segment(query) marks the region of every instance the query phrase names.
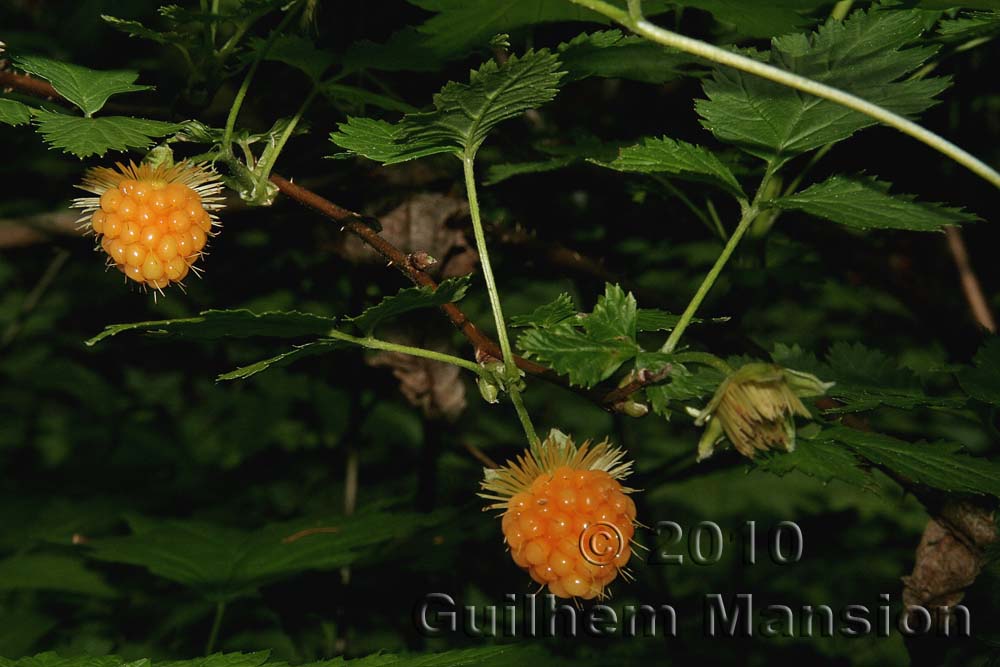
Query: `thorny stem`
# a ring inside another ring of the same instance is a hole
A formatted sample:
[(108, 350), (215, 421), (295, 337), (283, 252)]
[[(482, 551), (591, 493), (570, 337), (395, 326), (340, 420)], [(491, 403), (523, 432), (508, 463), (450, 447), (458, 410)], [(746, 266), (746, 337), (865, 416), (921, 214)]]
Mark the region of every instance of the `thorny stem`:
[(458, 366), (469, 370), (478, 375), (482, 373), (480, 366), (473, 361), (428, 349), (403, 345), (369, 337), (358, 337), (335, 330), (330, 330), (326, 335), (330, 338), (355, 344), (367, 348), (399, 353), (428, 359)]
[(205, 654), (210, 656), (215, 648), (226, 606), (226, 601), (219, 601), (216, 605), (213, 621), (208, 639), (206, 645)]
[(871, 117), (912, 137), (960, 164), (1000, 189), (1000, 174), (982, 161), (944, 138), (897, 114), (850, 93), (696, 39), (667, 30), (645, 20), (637, 10), (638, 0), (629, 0), (631, 13), (627, 13), (603, 0), (569, 0), (608, 17), (646, 39), (727, 66), (749, 73), (830, 101)]
[(507, 332), (499, 295), (496, 285), (487, 246), (479, 208), (475, 182), (473, 155), (466, 155), (462, 157), (465, 182), (474, 235), (496, 327), (498, 340), (503, 359), (506, 386), (530, 444), (535, 447), (539, 442), (530, 419), (519, 394), (519, 390), (516, 385), (520, 380), (521, 374), (515, 363)]

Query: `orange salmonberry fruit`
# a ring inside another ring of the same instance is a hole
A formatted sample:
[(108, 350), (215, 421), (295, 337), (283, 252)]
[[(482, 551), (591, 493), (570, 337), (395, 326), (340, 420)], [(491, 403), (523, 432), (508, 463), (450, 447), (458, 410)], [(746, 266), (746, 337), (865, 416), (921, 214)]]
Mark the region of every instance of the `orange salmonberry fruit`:
[(503, 509), (502, 530), (514, 562), (529, 573), (532, 579), (558, 597), (590, 599), (607, 597), (606, 588), (621, 573), (627, 577), (626, 565), (631, 557), (630, 541), (634, 535), (636, 508), (628, 494), (633, 491), (619, 483), (629, 472), (632, 463), (624, 461), (624, 452), (605, 441), (593, 446), (588, 442), (576, 447), (565, 434), (553, 431), (539, 447), (498, 469), (487, 469), (480, 496), (495, 501), (486, 509)]
[(97, 196), (75, 199), (73, 206), (85, 211), (80, 222), (96, 235), (98, 249), (107, 254), (110, 263), (135, 282), (158, 291), (172, 283), (181, 283), (191, 270), (198, 271), (194, 264), (203, 254), (207, 242), (218, 222), (213, 212), (221, 207), (221, 186), (215, 173), (204, 166), (182, 162), (177, 164), (156, 166), (116, 163), (116, 169), (100, 167), (88, 171), (80, 188)]

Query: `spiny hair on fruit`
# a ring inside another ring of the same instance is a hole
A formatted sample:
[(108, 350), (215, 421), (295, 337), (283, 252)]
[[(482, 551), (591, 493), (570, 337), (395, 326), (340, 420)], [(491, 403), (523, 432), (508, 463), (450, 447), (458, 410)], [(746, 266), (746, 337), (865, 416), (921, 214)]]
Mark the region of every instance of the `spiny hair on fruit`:
[(628, 579), (626, 566), (631, 556), (631, 544), (635, 529), (636, 507), (629, 495), (632, 491), (620, 482), (629, 474), (632, 463), (625, 460), (625, 452), (606, 441), (596, 444), (588, 442), (576, 446), (568, 436), (553, 430), (545, 441), (498, 469), (486, 469), (480, 496), (492, 502), (485, 508), (502, 510), (502, 531), (514, 562), (528, 573), (534, 581), (555, 595), (566, 598), (603, 599), (608, 596), (607, 587), (619, 574)]
[(222, 185), (217, 174), (207, 166), (183, 161), (173, 165), (126, 164), (116, 163), (115, 168), (99, 167), (88, 170), (79, 188), (96, 195), (74, 199), (73, 206), (84, 211), (79, 223), (96, 236), (96, 249), (107, 254), (109, 266), (114, 266), (129, 279), (144, 287), (159, 291), (171, 284), (180, 285), (189, 272), (200, 273), (195, 264), (203, 255), (209, 238), (216, 235), (219, 222), (214, 212), (222, 208)]

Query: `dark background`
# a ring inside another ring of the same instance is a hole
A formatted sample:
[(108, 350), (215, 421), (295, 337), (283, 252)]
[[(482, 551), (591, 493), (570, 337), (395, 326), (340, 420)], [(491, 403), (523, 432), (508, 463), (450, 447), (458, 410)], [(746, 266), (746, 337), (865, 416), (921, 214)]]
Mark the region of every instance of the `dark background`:
[[(192, 591), (133, 567), (92, 561), (67, 535), (95, 538), (128, 533), (122, 517), (196, 518), (251, 531), (281, 519), (342, 512), (347, 462), (358, 461), (358, 508), (386, 501), (408, 510), (450, 512), (435, 528), (368, 554), (352, 567), (348, 583), (340, 571), (299, 573), (228, 604), (217, 647), (226, 651), (271, 649), (273, 659), (300, 661), (349, 654), (482, 645), (486, 640), (452, 636), (428, 641), (415, 631), (410, 612), (421, 595), (440, 590), (467, 604), (501, 604), (504, 594), (529, 592), (528, 579), (506, 556), (498, 524), (475, 497), (482, 471), (466, 444), (502, 461), (522, 449), (519, 427), (510, 405), (487, 406), (470, 383), (463, 386), (469, 406), (453, 420), (430, 416), (407, 402), (389, 368), (372, 368), (358, 351), (333, 353), (237, 383), (216, 384), (215, 375), (286, 350), (293, 341), (173, 341), (123, 335), (91, 348), (82, 344), (107, 324), (188, 316), (209, 308), (293, 309), (330, 315), (351, 314), (406, 285), (398, 274), (378, 264), (358, 265), (342, 257), (338, 226), (280, 197), (270, 208), (250, 209), (233, 201), (205, 264), (206, 277), (155, 301), (104, 269), (88, 238), (44, 231), (23, 241), (13, 231), (33, 216), (62, 216), (84, 168), (118, 158), (81, 161), (47, 148), (32, 131), (0, 127), (0, 334), (6, 329), (0, 360), (0, 557), (33, 552), (78, 556), (112, 588), (114, 595), (94, 595), (9, 578), (0, 582), (0, 655), (13, 658), (43, 650), (184, 659), (203, 652), (215, 605)], [(615, 604), (671, 602), (681, 616), (678, 639), (547, 641), (544, 651), (587, 662), (653, 659), (666, 663), (768, 664), (778, 659), (815, 664), (910, 664), (902, 638), (707, 640), (702, 637), (700, 599), (706, 593), (756, 593), (758, 603), (879, 605), (878, 593), (890, 593), (894, 611), (927, 515), (919, 503), (888, 482), (873, 493), (792, 473), (781, 478), (748, 469), (728, 451), (700, 469), (674, 463), (693, 453), (699, 433), (687, 419), (615, 417), (563, 389), (532, 380), (525, 398), (539, 428), (572, 432), (578, 439), (611, 437), (636, 459), (640, 521), (674, 520), (687, 527), (709, 519), (733, 534), (750, 518), (764, 529), (790, 519), (801, 525), (806, 547), (800, 564), (743, 566), (734, 542), (714, 567), (633, 565), (637, 581), (614, 583)], [(778, 341), (822, 354), (834, 341), (864, 342), (918, 371), (967, 362), (983, 340), (964, 299), (943, 234), (858, 233), (788, 214), (767, 237), (747, 240), (702, 309), (705, 315), (729, 315), (730, 322), (690, 329), (689, 336), (717, 354), (763, 355)], [(680, 312), (720, 248), (704, 227), (654, 181), (574, 165), (556, 172), (518, 177), (480, 191), (486, 222), (533, 232), (537, 244), (495, 244), (494, 260), (507, 315), (522, 314), (568, 290), (587, 311), (603, 288), (603, 278), (551, 260), (544, 249), (558, 242), (602, 263), (613, 280), (636, 292), (640, 305)], [(158, 90), (117, 99), (143, 108), (145, 116), (223, 123), (239, 76), (188, 85), (174, 51), (114, 31), (97, 18), (101, 12), (156, 24), (155, 3), (59, 2), (0, 2), (0, 38), (11, 48), (102, 69), (135, 68)], [(569, 84), (541, 113), (541, 122), (511, 121), (487, 141), (477, 164), (481, 175), (492, 164), (536, 159), (535, 142), (569, 143), (576, 132), (618, 142), (659, 134), (717, 147), (693, 111), (701, 86), (696, 76), (658, 85), (596, 79)], [(905, 136), (877, 127), (837, 146), (809, 176), (866, 171), (926, 200), (963, 205), (985, 220), (963, 230), (974, 264), (992, 306), (1000, 301), (996, 193), (989, 185)], [(346, 115), (320, 98), (308, 113), (309, 136), (293, 138), (275, 169), (346, 207), (380, 216), (419, 192), (462, 194), (461, 173), (452, 159), (381, 169), (371, 162), (325, 160), (336, 148), (324, 139)], [(923, 122), (992, 165), (1000, 163), (999, 47), (995, 43), (943, 58), (936, 71), (956, 80)], [(339, 54), (358, 38), (380, 41), (429, 14), (404, 2), (328, 3), (321, 3), (312, 35), (319, 46)], [(955, 439), (981, 455), (996, 454), (996, 437), (968, 415), (884, 410), (870, 420), (906, 438)], [(264, 63), (250, 93), (239, 126), (260, 130), (295, 111), (308, 89), (304, 76), (279, 63)], [(489, 54), (485, 50), (433, 73), (378, 73), (378, 78), (408, 103), (422, 107), (447, 79), (461, 80)], [(447, 340), (457, 355), (471, 350), (438, 314), (424, 310), (399, 325), (425, 340)], [(594, 26), (555, 23), (511, 34), (512, 49), (552, 46)], [(685, 34), (723, 40), (728, 34), (705, 13), (688, 9), (679, 22)], [(991, 623), (991, 581), (987, 576), (968, 598), (977, 632)], [(462, 307), (484, 329), (491, 330), (485, 291), (477, 281)], [(954, 665), (986, 652), (981, 638), (955, 643)], [(59, 271), (28, 312), (22, 308), (55, 260)], [(731, 230), (739, 212), (720, 199), (718, 212)], [(371, 87), (363, 74), (346, 82)], [(253, 31), (265, 35), (270, 16)]]

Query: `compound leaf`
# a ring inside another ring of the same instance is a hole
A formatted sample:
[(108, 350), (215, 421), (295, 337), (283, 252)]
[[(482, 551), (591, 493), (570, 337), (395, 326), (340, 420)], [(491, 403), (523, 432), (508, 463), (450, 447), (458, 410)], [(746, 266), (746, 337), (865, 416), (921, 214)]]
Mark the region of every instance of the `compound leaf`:
[(546, 51), (529, 51), (519, 58), (514, 55), (501, 65), (489, 60), (471, 74), (469, 84), (448, 82), (434, 98), (435, 111), (407, 115), (395, 125), (380, 121), (352, 118), (339, 125), (339, 131), (330, 135), (333, 142), (349, 151), (386, 164), (392, 164), (436, 153), (448, 152), (473, 157), (491, 130), (500, 123), (545, 103), (555, 96), (563, 73), (558, 71), (559, 63), (556, 57)]
[(600, 297), (592, 313), (573, 321), (563, 320), (551, 326), (540, 327), (535, 326), (522, 333), (517, 342), (526, 355), (548, 364), (559, 373), (568, 375), (572, 384), (590, 387), (609, 377), (624, 363), (642, 352), (635, 340), (637, 329), (637, 311), (635, 298), (616, 285), (608, 284), (604, 295)]
[[(933, 105), (935, 96), (947, 87), (950, 79), (943, 77), (898, 80), (917, 68), (936, 52), (937, 46), (902, 48), (917, 39), (924, 29), (924, 18), (920, 10), (858, 11), (842, 22), (831, 19), (812, 34), (794, 34), (774, 39), (769, 54), (756, 55), (775, 66), (842, 89), (903, 115), (913, 116)], [(698, 100), (696, 107), (704, 125), (721, 140), (735, 144), (751, 154), (779, 165), (798, 154), (847, 138), (857, 131), (877, 123), (869, 116), (756, 76), (719, 66), (703, 87), (708, 100)]]

